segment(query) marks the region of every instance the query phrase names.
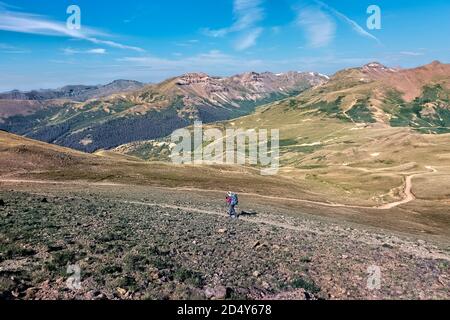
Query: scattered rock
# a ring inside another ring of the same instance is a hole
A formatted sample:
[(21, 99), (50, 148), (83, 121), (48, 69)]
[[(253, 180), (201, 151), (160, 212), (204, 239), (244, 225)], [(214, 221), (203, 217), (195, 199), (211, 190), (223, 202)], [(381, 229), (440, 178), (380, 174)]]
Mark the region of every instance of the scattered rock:
[(226, 299), (228, 295), (228, 291), (226, 287), (222, 286), (217, 286), (213, 288), (209, 287), (207, 287), (204, 292), (205, 292), (205, 296), (209, 299), (221, 300)]
[(41, 201), (41, 203), (48, 203), (48, 202), (47, 198), (44, 197)]
[(214, 290), (212, 288), (208, 287), (204, 290), (205, 295), (207, 299), (211, 299), (214, 295)]
[(259, 271), (254, 271), (253, 274), (254, 277), (259, 277), (260, 274)]
[(50, 288), (50, 280), (45, 280), (41, 285), (41, 289), (46, 289)]
[(150, 273), (150, 278), (153, 280), (158, 280), (160, 277), (160, 275), (158, 271), (152, 271), (154, 272)]
[(223, 234), (227, 232), (227, 229), (223, 228), (225, 229), (220, 229), (216, 232)]
[(0, 206), (5, 206), (5, 203), (3, 199), (0, 199)]
[(382, 247), (390, 249), (391, 249), (395, 248), (391, 245), (387, 243), (384, 243), (382, 246)]
[(127, 294), (127, 290), (124, 289), (119, 287), (118, 289), (117, 287), (117, 291), (121, 296), (125, 296)]

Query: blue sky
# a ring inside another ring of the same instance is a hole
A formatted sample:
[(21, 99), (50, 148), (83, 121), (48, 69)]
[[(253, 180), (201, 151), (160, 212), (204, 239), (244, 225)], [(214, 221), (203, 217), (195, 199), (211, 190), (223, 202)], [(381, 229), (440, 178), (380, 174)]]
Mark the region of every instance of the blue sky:
[[(314, 71), (331, 74), (343, 68), (357, 66), (376, 60), (390, 66), (410, 67), (428, 63), (434, 60), (449, 61), (450, 3), (446, 0), (419, 1), (393, 0), (180, 0), (125, 1), (87, 0), (0, 0), (0, 90), (53, 88), (68, 84), (93, 84), (106, 83), (116, 79), (131, 79), (146, 82), (157, 82), (186, 72), (201, 71), (214, 75), (225, 76), (247, 71)], [(81, 30), (70, 30), (66, 28), (67, 8), (71, 5), (78, 5), (81, 10)], [(367, 8), (371, 5), (378, 5), (381, 10), (381, 30), (368, 30), (366, 23), (368, 17)]]

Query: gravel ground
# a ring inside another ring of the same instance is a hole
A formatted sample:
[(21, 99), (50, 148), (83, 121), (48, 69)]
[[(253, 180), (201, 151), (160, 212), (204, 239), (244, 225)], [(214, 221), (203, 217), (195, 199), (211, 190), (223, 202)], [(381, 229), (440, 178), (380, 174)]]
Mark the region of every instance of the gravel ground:
[[(1, 185), (0, 193), (0, 299), (450, 299), (450, 245), (447, 241), (438, 242), (324, 218), (312, 217), (297, 210), (254, 201), (251, 211), (257, 214), (244, 215), (235, 221), (227, 218), (221, 195), (188, 191), (143, 187), (103, 186)], [(80, 267), (80, 283), (71, 282)], [(367, 286), (372, 278), (374, 287)], [(247, 198), (243, 205), (249, 205)]]

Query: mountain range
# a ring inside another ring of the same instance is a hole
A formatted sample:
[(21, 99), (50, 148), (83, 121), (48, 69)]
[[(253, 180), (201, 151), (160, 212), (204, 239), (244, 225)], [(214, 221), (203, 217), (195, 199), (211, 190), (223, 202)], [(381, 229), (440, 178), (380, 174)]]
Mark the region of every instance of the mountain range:
[[(290, 72), (281, 74), (251, 72), (226, 78), (212, 77), (202, 73), (190, 73), (175, 77), (158, 84), (147, 85), (142, 88), (140, 83), (118, 81), (117, 86), (109, 85), (100, 88), (68, 87), (54, 91), (44, 91), (29, 93), (14, 92), (0, 95), (0, 129), (15, 133), (39, 140), (84, 151), (91, 152), (101, 149), (108, 149), (134, 141), (159, 138), (167, 135), (176, 129), (187, 126), (195, 120), (210, 122), (234, 118), (251, 113), (258, 106), (284, 98), (294, 96), (308, 89), (325, 83), (328, 78), (317, 73)], [(93, 95), (105, 94), (106, 91), (115, 93), (99, 98), (95, 97), (81, 102), (75, 100), (83, 100)]]
[[(237, 127), (244, 129), (260, 128), (280, 130), (280, 162), (288, 175), (292, 175), (292, 167), (315, 169), (338, 166), (343, 166), (347, 172), (352, 164), (376, 167), (385, 164), (401, 166), (414, 159), (416, 167), (419, 162), (425, 165), (438, 162), (433, 158), (437, 151), (445, 161), (446, 144), (450, 142), (446, 133), (450, 133), (450, 65), (435, 62), (418, 68), (410, 69), (390, 68), (375, 62), (359, 67), (339, 71), (322, 84), (309, 89), (294, 97), (290, 97), (262, 106), (250, 115), (229, 121), (210, 125), (219, 128)], [(147, 160), (170, 161), (170, 137), (161, 139), (142, 141), (136, 141), (116, 147), (113, 151)]]
[(50, 89), (34, 90), (26, 92), (15, 90), (8, 92), (0, 93), (0, 100), (31, 100), (38, 101), (58, 99), (69, 99), (75, 101), (84, 101), (95, 98), (105, 97), (112, 94), (120, 92), (126, 92), (136, 90), (143, 87), (145, 84), (136, 81), (128, 80), (117, 80), (105, 85), (95, 85), (91, 86), (83, 85), (71, 85), (56, 89)]
[(62, 107), (71, 105), (78, 102), (82, 102), (91, 99), (106, 97), (114, 93), (123, 92), (128, 92), (142, 88), (144, 84), (136, 81), (124, 80), (117, 80), (105, 85), (96, 85), (92, 86), (80, 85), (73, 85), (67, 86), (57, 89), (52, 89), (34, 90), (26, 92), (17, 90), (9, 91), (11, 92), (0, 93), (0, 122), (4, 119), (16, 116), (28, 116), (37, 112), (55, 107)]
[(430, 64), (412, 69), (390, 68), (375, 62), (356, 68), (345, 69), (330, 77), (313, 72), (262, 73), (250, 72), (228, 77), (213, 77), (203, 73), (189, 73), (155, 84), (145, 85), (136, 81), (119, 80), (103, 86), (67, 86), (60, 89), (25, 92), (14, 91), (0, 94), (0, 129), (35, 139), (87, 152), (94, 152), (100, 149), (111, 149), (138, 142), (141, 147), (143, 142), (163, 138), (176, 129), (188, 126), (198, 119), (206, 123), (233, 119), (250, 114), (259, 106), (281, 103), (287, 108), (310, 115), (323, 116), (346, 123), (411, 128), (421, 133), (450, 133), (450, 65), (435, 61)]

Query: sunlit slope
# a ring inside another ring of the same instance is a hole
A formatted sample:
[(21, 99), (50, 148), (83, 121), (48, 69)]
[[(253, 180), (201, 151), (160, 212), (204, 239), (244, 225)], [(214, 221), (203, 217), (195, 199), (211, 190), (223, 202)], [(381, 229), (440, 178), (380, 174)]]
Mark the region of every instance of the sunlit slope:
[(94, 155), (80, 152), (65, 148), (25, 138), (2, 131), (0, 131), (0, 180), (14, 180), (55, 181), (72, 183), (78, 181), (86, 183), (146, 185), (212, 190), (229, 190), (266, 195), (306, 198), (320, 200), (320, 196), (308, 192), (305, 187), (279, 176), (269, 177), (261, 176), (258, 169), (235, 166), (218, 165), (214, 166), (190, 165), (175, 165), (170, 163), (158, 162), (148, 163), (133, 157), (102, 151)]
[(378, 63), (371, 63), (360, 68), (346, 69), (335, 74), (330, 81), (321, 86), (307, 91), (291, 101), (291, 107), (311, 110), (316, 114), (322, 114), (354, 123), (380, 123), (395, 127), (410, 127), (422, 133), (450, 133), (450, 65), (434, 62), (428, 65), (413, 69), (394, 69), (386, 67)]
[[(438, 170), (440, 174), (430, 174), (419, 179), (430, 184), (436, 184), (437, 194), (430, 198), (441, 198), (447, 195), (444, 190), (450, 186), (450, 180), (437, 177), (447, 174), (450, 169), (450, 134), (423, 134), (408, 127), (393, 127), (381, 122), (362, 122), (350, 121), (337, 113), (333, 114), (311, 104), (303, 105), (304, 94), (300, 96), (275, 103), (259, 109), (254, 114), (230, 121), (212, 124), (204, 128), (214, 127), (222, 129), (224, 133), (226, 128), (247, 129), (280, 129), (280, 175), (298, 185), (314, 193), (321, 194), (324, 200), (332, 202), (376, 206), (402, 199), (406, 176), (417, 173), (426, 172), (430, 166)], [(126, 145), (116, 149), (116, 151), (150, 160), (161, 160), (170, 161), (170, 149), (169, 138), (162, 141), (149, 141)], [(420, 197), (420, 184), (414, 184), (413, 190)]]

